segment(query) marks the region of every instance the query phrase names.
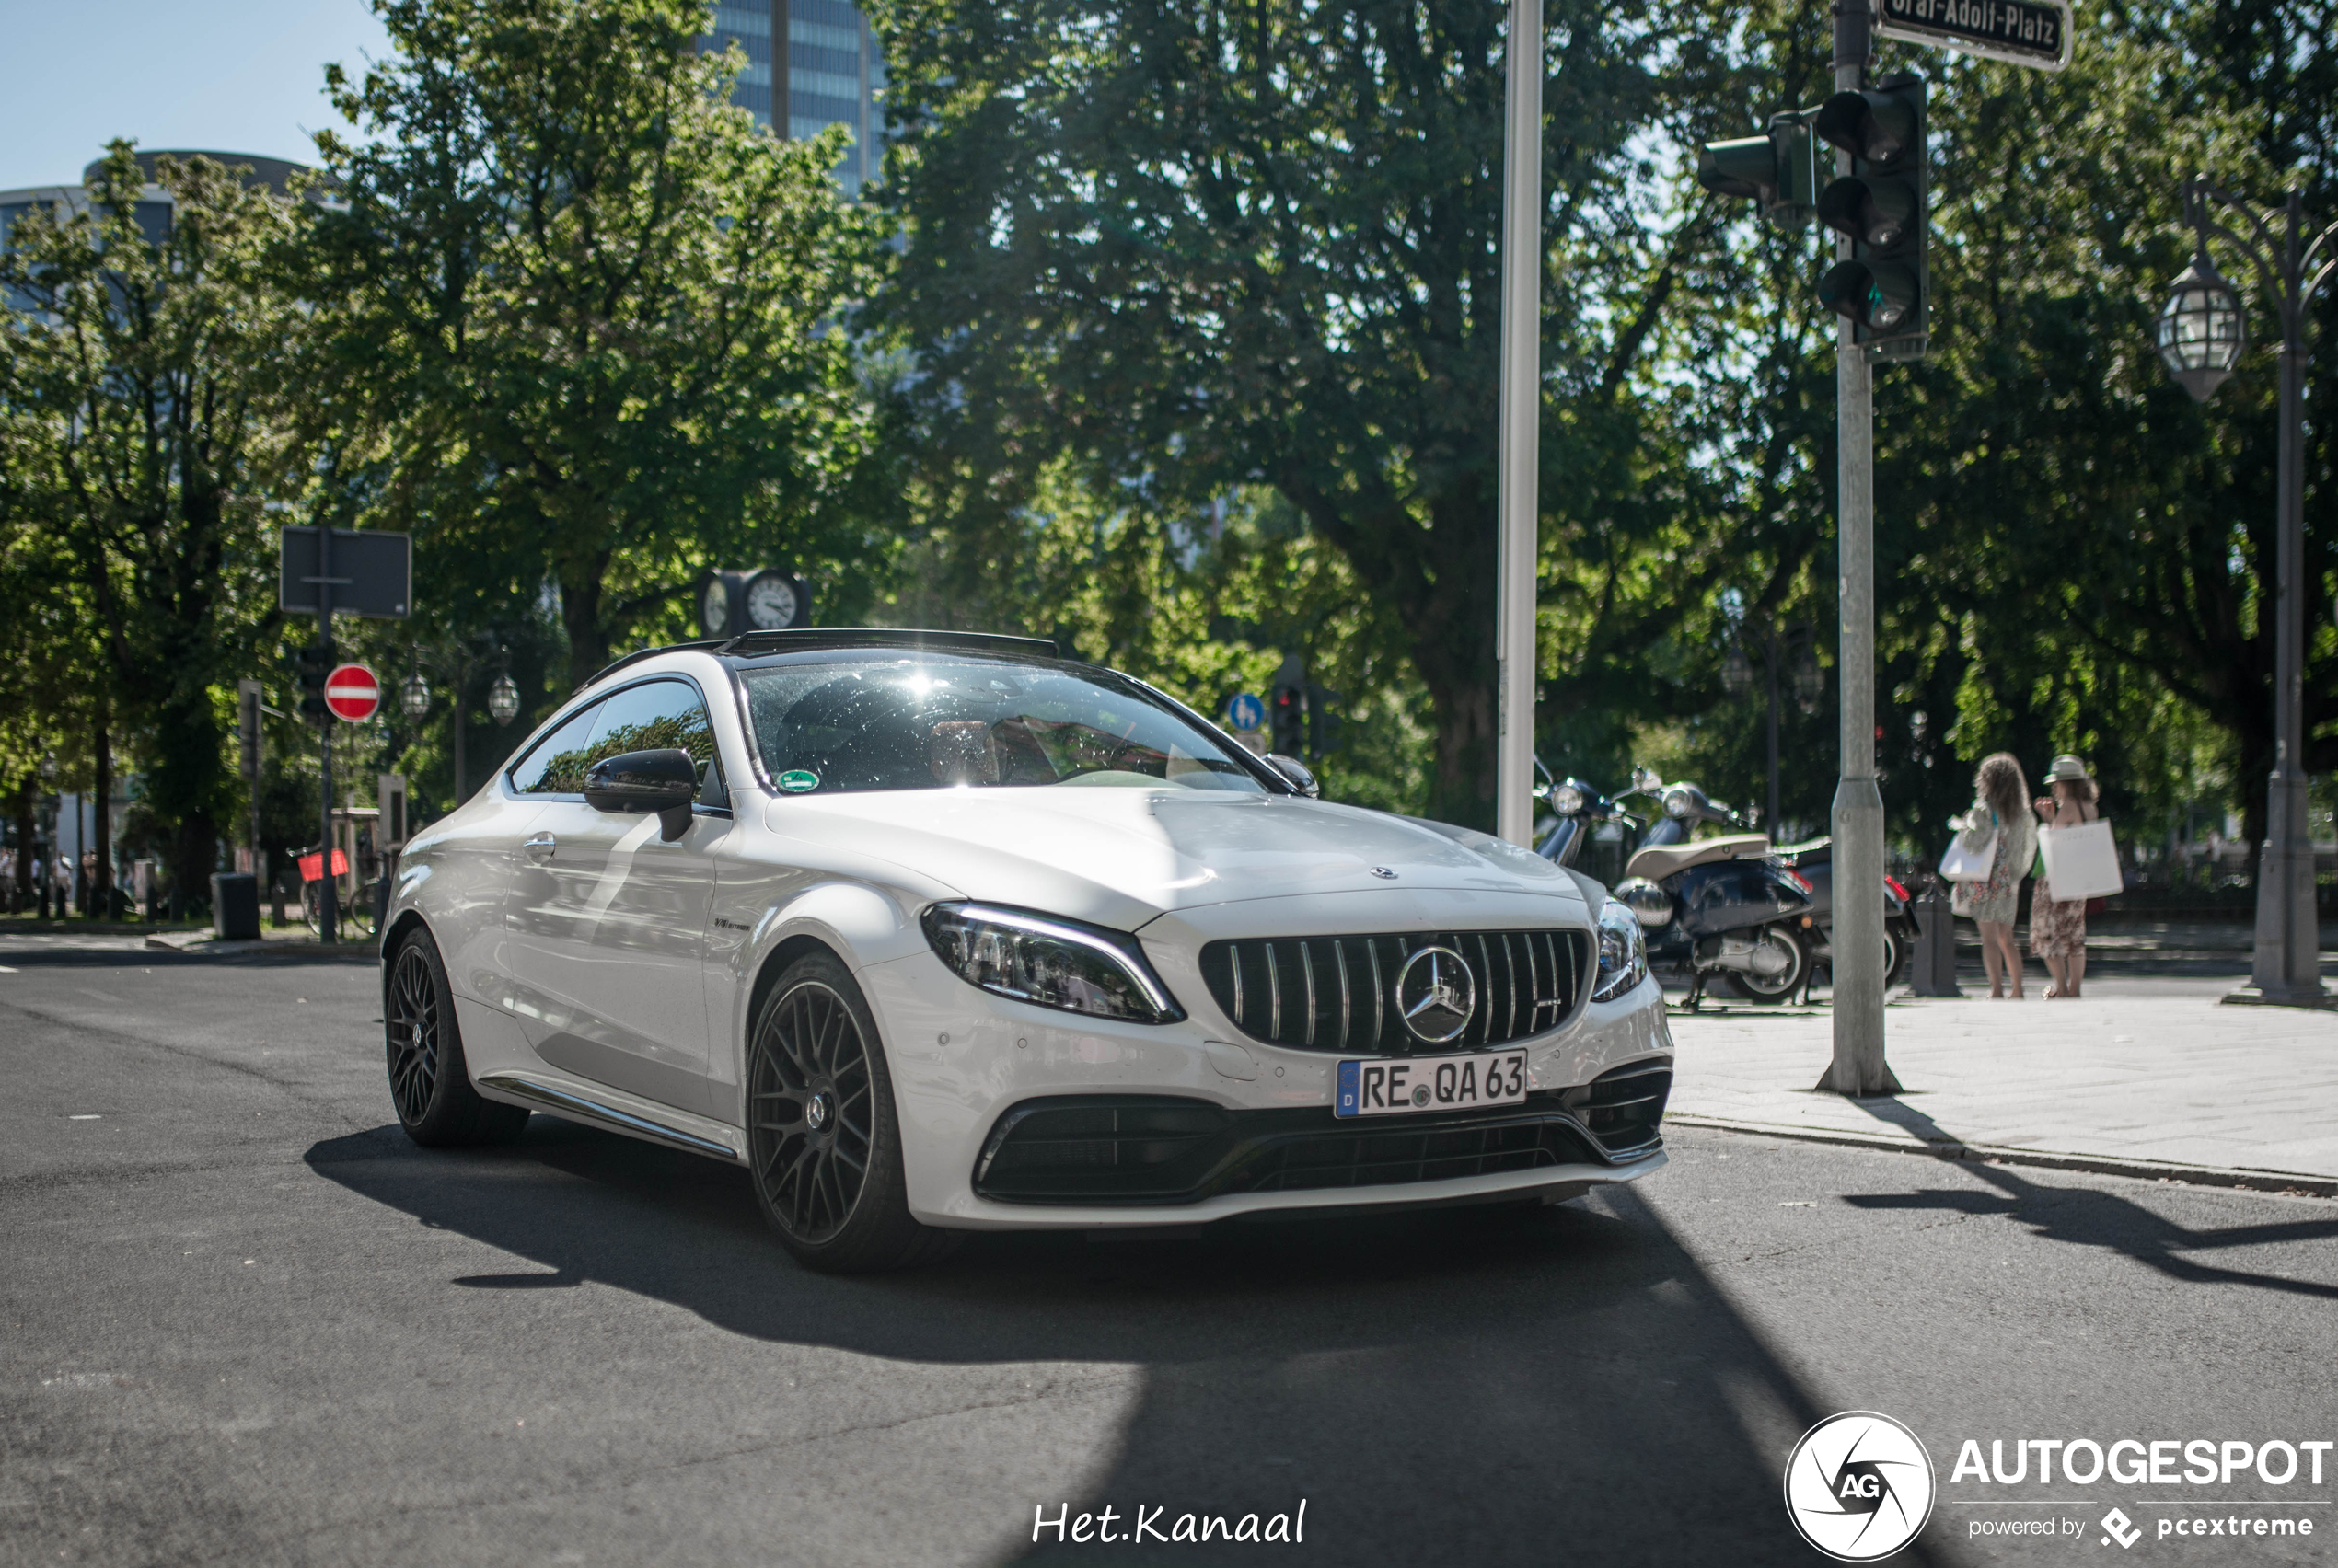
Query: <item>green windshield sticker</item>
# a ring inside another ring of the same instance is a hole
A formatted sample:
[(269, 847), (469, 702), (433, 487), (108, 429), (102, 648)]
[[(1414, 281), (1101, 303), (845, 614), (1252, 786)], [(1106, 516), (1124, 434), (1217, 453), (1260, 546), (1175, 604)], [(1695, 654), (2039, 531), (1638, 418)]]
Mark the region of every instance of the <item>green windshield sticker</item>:
[(806, 770), (790, 770), (780, 775), (777, 780), (779, 788), (789, 792), (805, 792), (818, 789), (819, 779), (816, 774)]

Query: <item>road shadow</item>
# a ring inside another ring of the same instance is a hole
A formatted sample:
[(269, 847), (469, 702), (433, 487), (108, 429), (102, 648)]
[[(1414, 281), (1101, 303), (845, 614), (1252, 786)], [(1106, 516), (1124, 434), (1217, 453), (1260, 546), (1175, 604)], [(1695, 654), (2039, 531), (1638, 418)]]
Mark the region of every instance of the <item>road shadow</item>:
[[(2025, 1179), (2010, 1167), (1972, 1159), (1958, 1167), (1996, 1190), (1927, 1189), (1904, 1193), (1845, 1195), (1845, 1203), (1865, 1209), (1933, 1209), (1973, 1216), (2006, 1215), (2025, 1222), (2043, 1239), (2115, 1251), (2178, 1281), (2244, 1286), (2321, 1299), (2338, 1299), (2338, 1286), (2205, 1263), (2186, 1254), (2219, 1250), (2338, 1238), (2338, 1216), (2206, 1229), (2189, 1228), (2114, 1191), (2092, 1187), (2045, 1185)], [(1870, 1115), (1947, 1149), (1963, 1143), (1919, 1109), (1894, 1096), (1853, 1100)]]
[(0, 950), (0, 964), (21, 969), (144, 969), (182, 965), (210, 968), (243, 966), (297, 967), (324, 965), (379, 968), (379, 951), (369, 944), (348, 944), (331, 949), (287, 945), (284, 951), (250, 951), (228, 953), (180, 952), (171, 950), (13, 947)]
[[(1125, 1531), (1137, 1506), (1228, 1517), (1292, 1513), (1304, 1497), (1309, 1560), (1355, 1563), (1807, 1562), (1779, 1501), (1789, 1445), (1821, 1414), (1646, 1204), (1627, 1192), (1533, 1211), (1476, 1209), (1214, 1228), (1188, 1239), (1098, 1242), (1065, 1236), (977, 1235), (943, 1264), (905, 1274), (839, 1280), (801, 1271), (768, 1235), (744, 1171), (539, 1116), (515, 1148), (461, 1155), (416, 1150), (391, 1126), (316, 1143), (306, 1159), (317, 1174), (427, 1226), (456, 1231), (534, 1264), (450, 1280), (463, 1291), (525, 1291), (540, 1308), (588, 1281), (673, 1304), (735, 1334), (920, 1363), (1139, 1365), (1145, 1387), (1102, 1482), (1071, 1495), (1001, 1500), (1006, 1516), (1117, 1507)], [(1256, 1546), (1155, 1544), (1090, 1547), (1128, 1563), (1256, 1553)]]

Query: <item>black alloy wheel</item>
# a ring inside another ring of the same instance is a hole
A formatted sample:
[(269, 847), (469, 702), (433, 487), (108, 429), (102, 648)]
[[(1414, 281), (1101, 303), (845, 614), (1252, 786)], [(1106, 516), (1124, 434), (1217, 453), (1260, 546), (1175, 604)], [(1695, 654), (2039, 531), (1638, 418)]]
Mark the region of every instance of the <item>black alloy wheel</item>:
[(530, 1114), (527, 1109), (486, 1100), (471, 1085), (443, 963), (429, 931), (418, 925), (403, 936), (390, 961), (383, 1001), (387, 1065), (393, 1102), (401, 1126), (415, 1143), (427, 1147), (457, 1147), (510, 1142), (522, 1133)]
[(758, 1016), (750, 1041), (747, 1091), (748, 1158), (758, 1203), (785, 1247), (803, 1263), (829, 1273), (869, 1272), (928, 1261), (954, 1245), (955, 1235), (919, 1225), (908, 1213), (898, 1126), (884, 1054), (863, 997), (842, 963), (823, 951), (800, 959), (782, 974)]
[(1726, 977), (1731, 989), (1740, 997), (1759, 1006), (1775, 1006), (1788, 1000), (1807, 979), (1812, 961), (1810, 946), (1788, 928), (1775, 925), (1762, 928), (1756, 941), (1777, 948), (1787, 962), (1780, 971), (1766, 976), (1742, 970), (1728, 970)]

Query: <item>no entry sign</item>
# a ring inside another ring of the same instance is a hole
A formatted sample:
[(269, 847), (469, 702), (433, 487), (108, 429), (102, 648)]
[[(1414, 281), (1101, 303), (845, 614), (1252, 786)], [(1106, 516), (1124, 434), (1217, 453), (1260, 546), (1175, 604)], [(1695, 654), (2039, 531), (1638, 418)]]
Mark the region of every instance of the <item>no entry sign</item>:
[(349, 663), (337, 666), (328, 676), (324, 695), (329, 709), (339, 718), (349, 722), (363, 722), (375, 715), (380, 704), (380, 686), (373, 672), (363, 664)]

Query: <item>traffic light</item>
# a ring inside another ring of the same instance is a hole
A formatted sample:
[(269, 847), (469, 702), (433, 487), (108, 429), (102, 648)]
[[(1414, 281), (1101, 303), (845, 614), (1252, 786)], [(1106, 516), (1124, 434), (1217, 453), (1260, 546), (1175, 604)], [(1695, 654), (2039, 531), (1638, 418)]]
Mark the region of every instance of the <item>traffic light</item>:
[(1343, 699), (1340, 693), (1311, 682), (1304, 688), (1306, 710), (1306, 760), (1318, 761), (1340, 747), (1339, 732), (1345, 721), (1334, 706)]
[(1886, 78), (1871, 89), (1838, 91), (1819, 109), (1811, 124), (1818, 136), (1848, 155), (1848, 171), (1830, 182), (1817, 197), (1818, 218), (1848, 242), (1818, 286), (1821, 303), (1854, 322), (1854, 340), (1881, 358), (1920, 358), (1928, 335), (1927, 87), (1923, 78), (1904, 75)]
[(1785, 111), (1773, 116), (1765, 134), (1700, 145), (1696, 176), (1701, 185), (1723, 196), (1755, 199), (1764, 218), (1785, 227), (1800, 227), (1810, 222), (1814, 211), (1815, 172), (1809, 111)]
[(1305, 687), (1303, 683), (1282, 684), (1279, 680), (1271, 690), (1268, 705), (1270, 750), (1285, 755), (1300, 756), (1305, 748), (1307, 727)]
[(295, 655), (301, 694), (300, 711), (305, 719), (318, 725), (329, 723), (330, 715), (324, 695), (327, 680), (332, 667), (333, 651), (329, 644), (319, 642), (302, 647)]

